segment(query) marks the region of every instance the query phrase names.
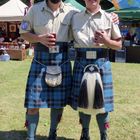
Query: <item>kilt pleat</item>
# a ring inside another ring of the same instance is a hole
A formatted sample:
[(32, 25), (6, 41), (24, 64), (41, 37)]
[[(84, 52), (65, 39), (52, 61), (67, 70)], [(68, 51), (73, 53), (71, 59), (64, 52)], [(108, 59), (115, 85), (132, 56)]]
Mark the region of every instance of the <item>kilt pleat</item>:
[[(68, 55), (67, 53), (51, 54), (47, 53), (49, 52), (39, 52), (39, 51), (34, 53), (34, 58), (32, 61), (27, 81), (25, 98), (25, 102), (24, 104), (25, 108), (61, 108), (67, 105), (70, 97), (71, 86), (72, 82), (72, 74), (70, 61), (68, 59)], [(62, 83), (60, 86), (54, 87), (49, 87), (45, 82), (45, 78), (46, 66), (49, 65), (53, 65), (56, 60), (59, 61), (60, 64), (62, 69)], [(37, 63), (34, 59), (38, 61), (40, 63)]]
[(114, 110), (114, 98), (113, 83), (111, 67), (111, 65), (110, 60), (109, 62), (107, 58), (92, 59), (86, 59), (80, 58), (76, 59), (74, 64), (73, 79), (72, 86), (71, 101), (70, 105), (71, 103), (72, 108), (77, 109), (78, 105), (78, 100), (80, 91), (80, 87), (83, 74), (84, 67), (89, 64), (95, 64), (100, 68), (102, 72), (101, 76), (103, 84), (104, 96), (104, 100), (105, 104), (104, 105), (106, 113)]

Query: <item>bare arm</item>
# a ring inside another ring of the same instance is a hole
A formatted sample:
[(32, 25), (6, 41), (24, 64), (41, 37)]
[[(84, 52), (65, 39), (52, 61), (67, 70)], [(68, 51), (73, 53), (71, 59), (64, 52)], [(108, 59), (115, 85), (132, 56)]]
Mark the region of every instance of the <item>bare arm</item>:
[(56, 41), (53, 35), (51, 34), (47, 34), (39, 35), (28, 32), (29, 33), (22, 33), (21, 36), (22, 38), (30, 42), (31, 43), (37, 43), (38, 42), (46, 46), (47, 47), (51, 47), (55, 45), (55, 41)]
[(122, 42), (120, 37), (119, 39), (113, 40), (109, 39), (106, 43), (105, 45), (114, 50), (118, 50), (122, 48)]
[(95, 35), (95, 42), (98, 44), (105, 44), (103, 45), (107, 46), (112, 49), (117, 50), (122, 48), (122, 43), (121, 38), (115, 39), (110, 39), (110, 38), (105, 31), (100, 32), (102, 31), (97, 31)]
[(30, 32), (26, 33), (22, 33), (21, 36), (22, 38), (30, 42), (31, 43), (35, 43), (39, 42), (39, 36), (35, 34), (29, 33)]

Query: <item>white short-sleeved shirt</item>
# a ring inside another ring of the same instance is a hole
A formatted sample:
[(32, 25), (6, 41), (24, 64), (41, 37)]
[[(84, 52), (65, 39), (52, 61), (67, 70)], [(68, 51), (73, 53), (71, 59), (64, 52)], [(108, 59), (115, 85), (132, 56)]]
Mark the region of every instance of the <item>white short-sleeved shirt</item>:
[[(85, 10), (79, 13), (77, 13), (73, 16), (72, 23), (73, 34), (75, 39), (75, 48), (88, 48), (99, 47), (95, 45), (94, 40), (95, 31), (100, 30), (105, 30), (111, 39), (116, 39), (121, 38), (121, 34), (118, 25), (117, 25), (112, 22), (112, 18), (111, 18), (110, 14), (101, 9), (97, 12), (98, 13), (92, 14)], [(102, 45), (101, 47), (108, 47), (103, 45)]]
[(40, 34), (53, 33), (51, 32), (56, 33), (56, 37), (57, 41), (65, 42), (69, 40), (70, 40), (70, 34), (71, 20), (74, 13), (79, 12), (76, 8), (73, 7), (69, 4), (63, 3), (62, 1), (60, 8), (56, 11), (53, 13), (49, 7), (48, 7), (46, 2), (45, 1), (41, 2), (38, 2), (40, 3), (35, 4), (31, 7), (26, 15), (23, 20), (20, 27), (20, 33), (33, 32), (38, 35)]

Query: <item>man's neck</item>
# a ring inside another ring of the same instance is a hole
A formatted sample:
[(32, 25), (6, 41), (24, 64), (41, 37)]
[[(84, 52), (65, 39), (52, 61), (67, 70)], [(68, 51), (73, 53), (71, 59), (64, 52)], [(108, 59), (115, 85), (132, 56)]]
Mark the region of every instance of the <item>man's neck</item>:
[(57, 11), (59, 8), (61, 4), (61, 2), (60, 2), (56, 4), (54, 4), (49, 1), (47, 3), (49, 8), (53, 11)]
[(99, 6), (101, 5), (97, 6), (97, 7), (93, 9), (91, 8), (92, 9), (88, 8), (90, 9), (87, 8), (87, 10), (91, 13), (97, 13), (101, 7)]

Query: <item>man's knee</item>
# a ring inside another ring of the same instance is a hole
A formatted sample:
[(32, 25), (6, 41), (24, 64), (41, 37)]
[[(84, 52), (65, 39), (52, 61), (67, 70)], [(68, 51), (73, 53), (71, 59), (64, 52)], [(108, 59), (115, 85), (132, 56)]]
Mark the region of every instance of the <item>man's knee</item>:
[(39, 111), (39, 109), (37, 108), (33, 108), (35, 109), (29, 109), (27, 110), (27, 114), (32, 115), (34, 115), (38, 113)]

